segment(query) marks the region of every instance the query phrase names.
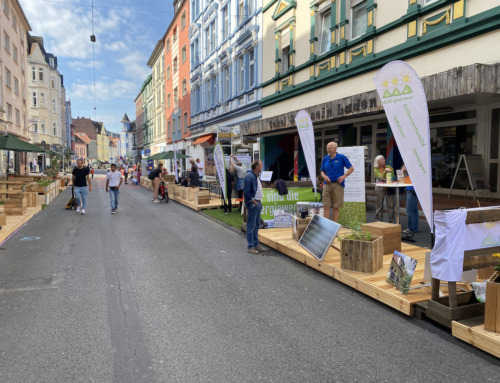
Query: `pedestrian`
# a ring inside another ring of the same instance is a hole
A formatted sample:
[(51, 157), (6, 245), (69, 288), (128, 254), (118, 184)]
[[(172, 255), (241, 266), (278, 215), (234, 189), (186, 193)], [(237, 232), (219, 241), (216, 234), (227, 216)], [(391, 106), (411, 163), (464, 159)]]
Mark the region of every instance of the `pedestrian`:
[(77, 166), (73, 169), (72, 174), (72, 182), (73, 184), (75, 197), (78, 205), (76, 212), (79, 213), (84, 214), (86, 213), (87, 197), (88, 193), (92, 191), (91, 181), (90, 176), (89, 168), (83, 165), (83, 160), (79, 159), (77, 162)]
[(244, 193), (245, 205), (247, 209), (247, 238), (248, 252), (252, 254), (258, 254), (265, 251), (265, 248), (259, 245), (258, 238), (258, 232), (259, 230), (262, 206), (261, 200), (263, 195), (262, 186), (259, 175), (262, 169), (262, 162), (259, 160), (255, 160), (251, 166), (251, 171), (246, 176), (244, 180)]
[(188, 179), (189, 183), (189, 187), (198, 187), (199, 185), (199, 174), (196, 168), (196, 167), (192, 166), (191, 171), (190, 170)]
[[(413, 237), (414, 233), (418, 232), (419, 228), (418, 200), (417, 195), (413, 186), (406, 187), (407, 196), (406, 205), (406, 209), (408, 220), (408, 229), (404, 230), (402, 234), (406, 234), (409, 237)], [(408, 175), (405, 165), (403, 165), (402, 170), (405, 175), (405, 184), (411, 184), (411, 181)]]
[(90, 169), (91, 179), (95, 178), (94, 177), (94, 169), (92, 166)]
[(202, 180), (204, 176), (204, 163), (198, 158), (196, 158), (196, 164), (198, 169), (199, 179)]
[(228, 167), (230, 168), (226, 168), (225, 174), (226, 188), (226, 197), (227, 197), (224, 201), (224, 205), (223, 207), (225, 214), (232, 212), (232, 198), (233, 184), (235, 177), (234, 178), (235, 172), (235, 170), (233, 166)]
[(129, 173), (129, 169), (128, 162), (125, 162), (123, 166), (124, 177), (125, 181), (124, 183), (127, 184), (128, 177)]
[(38, 159), (38, 167), (39, 171), (37, 172), (42, 173), (42, 163), (41, 159)]
[(236, 177), (236, 181), (235, 188), (238, 194), (238, 198), (241, 199), (243, 198), (244, 180), (247, 174), (247, 170), (245, 166), (233, 155), (231, 155), (230, 158), (231, 164), (234, 168), (236, 173), (235, 175)]
[[(376, 215), (375, 217), (377, 221), (383, 221), (383, 204), (385, 199), (388, 211), (389, 223), (395, 223), (395, 192), (394, 190), (379, 186), (375, 186), (376, 202)], [(387, 179), (394, 180), (394, 170), (391, 166), (387, 165), (384, 155), (380, 155), (375, 158), (374, 165), (374, 174), (376, 182), (382, 183), (386, 183)]]
[(152, 180), (153, 192), (153, 203), (159, 203), (158, 198), (157, 200), (159, 188), (163, 171), (163, 163), (159, 163), (157, 168), (151, 172), (148, 176), (149, 179)]
[(106, 191), (110, 196), (111, 210), (111, 214), (115, 214), (118, 207), (119, 197), (119, 190), (122, 184), (123, 180), (119, 171), (118, 172), (116, 164), (112, 163), (110, 167), (110, 172), (107, 173), (106, 178)]
[[(337, 142), (331, 142), (327, 144), (327, 154), (323, 159), (321, 167), (321, 175), (324, 181), (323, 192), (322, 197), (324, 209), (324, 217), (330, 220), (330, 207), (333, 207), (333, 213), (332, 220), (338, 223), (339, 211), (344, 202), (344, 197), (345, 179), (355, 170), (348, 158), (344, 155), (337, 152), (338, 146)], [(348, 169), (346, 173), (344, 169)]]

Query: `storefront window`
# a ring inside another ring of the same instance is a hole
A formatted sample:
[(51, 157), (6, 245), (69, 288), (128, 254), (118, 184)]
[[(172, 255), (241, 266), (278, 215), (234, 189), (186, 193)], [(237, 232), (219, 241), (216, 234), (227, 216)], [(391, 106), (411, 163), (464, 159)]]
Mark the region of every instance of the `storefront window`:
[(466, 125), (445, 127), (431, 128), (431, 155), (432, 167), (433, 187), (450, 188), (459, 159), (461, 154), (477, 154), (477, 129), (475, 124)]

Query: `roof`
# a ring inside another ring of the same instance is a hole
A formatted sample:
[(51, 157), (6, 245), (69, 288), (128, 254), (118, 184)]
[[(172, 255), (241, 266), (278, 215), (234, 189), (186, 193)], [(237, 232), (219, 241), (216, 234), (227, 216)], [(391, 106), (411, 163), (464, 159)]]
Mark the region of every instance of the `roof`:
[[(79, 144), (84, 145), (86, 146), (88, 143), (84, 141), (82, 137), (80, 137), (77, 135), (75, 135), (75, 144)], [(88, 140), (88, 137), (87, 138)], [(89, 141), (90, 143), (90, 140)]]
[(160, 41), (159, 39), (147, 63), (148, 66), (151, 67), (153, 66), (155, 61), (159, 58), (164, 48), (164, 39), (161, 39)]
[(92, 120), (85, 118), (81, 118), (79, 117), (75, 119), (72, 119), (72, 123), (74, 124), (75, 128), (75, 133), (81, 132), (86, 134), (91, 140), (97, 140), (97, 133), (98, 135), (97, 129)]
[(75, 134), (75, 138), (77, 138), (81, 140), (84, 143), (88, 145), (90, 143), (90, 139), (87, 135), (87, 134), (80, 132), (76, 132)]
[(130, 121), (126, 113), (125, 113), (121, 121), (120, 122), (124, 123), (129, 122), (130, 122)]

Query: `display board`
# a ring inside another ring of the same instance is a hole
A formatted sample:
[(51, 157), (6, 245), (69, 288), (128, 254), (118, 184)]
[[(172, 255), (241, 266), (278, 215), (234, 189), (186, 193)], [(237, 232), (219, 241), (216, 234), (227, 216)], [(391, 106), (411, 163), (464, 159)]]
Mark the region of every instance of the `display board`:
[(475, 198), (475, 190), (489, 190), (491, 196), (489, 181), (482, 155), (477, 155), (461, 155), (450, 187), (448, 198), (449, 198), (454, 188), (457, 189), (456, 184), (463, 184), (467, 185), (466, 190), (471, 189)]
[(358, 225), (366, 222), (365, 175), (364, 146), (357, 146), (355, 147), (340, 147), (336, 150), (348, 158), (355, 170), (345, 181), (344, 200), (344, 204), (340, 210), (339, 222), (345, 226)]
[(268, 223), (272, 222), (274, 219), (274, 210), (282, 210), (295, 214), (297, 202), (316, 202), (316, 197), (312, 187), (292, 187), (288, 189), (288, 195), (280, 195), (277, 189), (273, 188), (263, 188), (262, 205), (263, 206), (261, 215), (262, 219)]
[(335, 222), (315, 214), (311, 220), (299, 241), (299, 244), (316, 258), (321, 261), (330, 248), (337, 234), (341, 227), (341, 225)]

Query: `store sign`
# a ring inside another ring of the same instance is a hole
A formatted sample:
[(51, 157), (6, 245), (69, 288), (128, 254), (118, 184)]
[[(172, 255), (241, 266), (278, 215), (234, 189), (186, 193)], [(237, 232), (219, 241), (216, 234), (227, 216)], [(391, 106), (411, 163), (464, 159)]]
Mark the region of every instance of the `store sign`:
[(216, 169), (219, 179), (225, 201), (227, 201), (226, 191), (227, 191), (226, 183), (226, 179), (225, 175), (226, 169), (224, 154), (221, 143), (217, 142), (214, 147), (214, 160)]
[(242, 141), (244, 143), (257, 143), (258, 141), (257, 137), (255, 136), (243, 136)]
[(217, 141), (222, 145), (226, 146), (230, 146), (231, 144), (232, 136), (232, 132), (230, 127), (218, 127), (217, 137)]
[(315, 145), (314, 128), (311, 119), (309, 115), (305, 110), (300, 110), (295, 119), (295, 123), (296, 123), (302, 147), (308, 170), (315, 192), (317, 192), (317, 182)]
[(433, 208), (430, 134), (429, 115), (426, 96), (422, 83), (418, 75), (411, 66), (402, 61), (396, 60), (385, 65), (377, 74), (374, 81), (385, 111), (398, 147), (406, 167), (407, 168), (417, 195), (432, 232), (433, 228), (432, 221)]

